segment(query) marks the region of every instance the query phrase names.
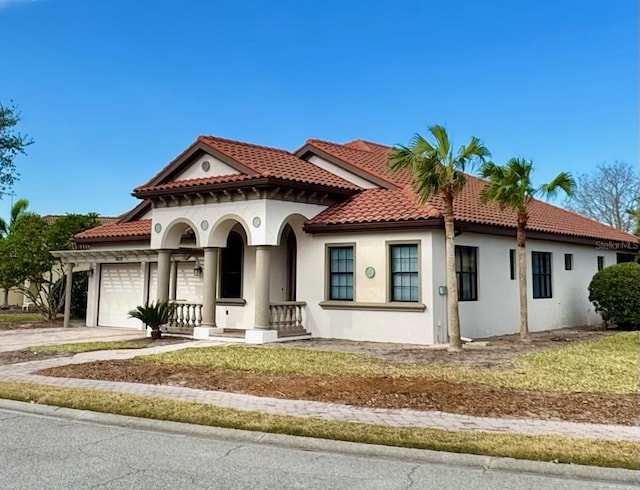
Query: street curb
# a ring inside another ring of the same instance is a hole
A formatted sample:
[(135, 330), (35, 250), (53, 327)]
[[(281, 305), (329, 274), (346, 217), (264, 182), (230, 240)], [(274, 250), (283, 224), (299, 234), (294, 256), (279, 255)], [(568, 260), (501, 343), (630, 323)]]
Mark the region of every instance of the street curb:
[(142, 418), (15, 401), (0, 398), (0, 409), (43, 416), (138, 430), (147, 430), (171, 434), (209, 438), (215, 438), (231, 442), (264, 444), (311, 451), (342, 453), (356, 456), (385, 458), (420, 463), (427, 463), (481, 468), (486, 470), (503, 471), (514, 473), (529, 473), (546, 476), (565, 477), (593, 481), (640, 484), (640, 471), (581, 465), (567, 464), (488, 456), (366, 444), (298, 436), (240, 430)]

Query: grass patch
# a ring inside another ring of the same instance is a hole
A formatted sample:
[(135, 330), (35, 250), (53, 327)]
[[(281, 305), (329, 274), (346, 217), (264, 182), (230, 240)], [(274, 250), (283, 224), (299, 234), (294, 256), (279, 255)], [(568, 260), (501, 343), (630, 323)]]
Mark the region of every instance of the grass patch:
[(480, 383), (498, 387), (548, 392), (575, 392), (620, 394), (638, 392), (639, 382), (640, 332), (625, 332), (546, 351), (523, 355), (514, 360), (514, 369), (503, 371), (440, 363), (406, 364), (390, 363), (361, 354), (286, 348), (268, 348), (244, 346), (209, 347), (186, 349), (160, 354), (136, 357), (140, 360), (168, 364), (247, 371), (262, 374), (340, 376), (393, 376), (422, 377), (460, 383)]
[(124, 341), (103, 341), (89, 342), (69, 343), (52, 345), (36, 346), (32, 346), (26, 349), (32, 352), (43, 353), (78, 353), (105, 350), (130, 349), (137, 349), (147, 347), (153, 343), (153, 339), (147, 338)]
[(635, 469), (640, 469), (640, 446), (636, 443), (577, 439), (555, 436), (533, 436), (514, 434), (499, 434), (470, 431), (460, 432), (429, 429), (379, 426), (359, 423), (328, 421), (312, 418), (300, 418), (223, 408), (202, 404), (125, 394), (111, 393), (85, 389), (52, 387), (34, 384), (0, 382), (0, 397), (8, 399), (132, 416), (197, 424), (364, 443), (524, 459)]
[(7, 329), (12, 327), (16, 325), (25, 324), (41, 323), (46, 322), (44, 318), (41, 314), (37, 313), (9, 313), (5, 314), (0, 314), (0, 330)]

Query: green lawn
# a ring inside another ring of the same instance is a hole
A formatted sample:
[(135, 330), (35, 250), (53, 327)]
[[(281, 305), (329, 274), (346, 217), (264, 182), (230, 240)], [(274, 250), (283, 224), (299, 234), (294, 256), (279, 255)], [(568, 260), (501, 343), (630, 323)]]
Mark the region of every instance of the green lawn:
[(434, 429), (391, 427), (357, 423), (329, 421), (319, 419), (272, 415), (263, 413), (223, 408), (202, 404), (157, 398), (84, 389), (51, 387), (42, 385), (5, 382), (0, 382), (0, 397), (14, 400), (124, 415), (249, 430), (385, 445), (546, 461), (636, 469), (640, 469), (640, 445), (630, 442), (621, 442), (581, 439), (553, 436), (535, 436), (468, 431), (457, 432)]
[(45, 320), (41, 314), (37, 313), (8, 313), (6, 314), (0, 314), (0, 330), (9, 329), (22, 324), (44, 323)]
[(153, 340), (149, 338), (142, 338), (138, 339), (125, 341), (101, 341), (89, 342), (71, 343), (52, 345), (32, 346), (26, 349), (33, 352), (48, 353), (72, 353), (70, 354), (103, 350), (132, 349), (137, 349), (147, 347), (153, 344)]
[(624, 332), (551, 350), (521, 356), (515, 359), (513, 369), (501, 371), (449, 364), (426, 363), (422, 364), (393, 364), (364, 355), (339, 352), (317, 351), (304, 349), (251, 347), (242, 345), (185, 349), (168, 353), (136, 357), (142, 361), (246, 371), (267, 374), (290, 374), (336, 376), (402, 376), (435, 378), (461, 383), (481, 383), (500, 387), (552, 392), (638, 393), (639, 384), (640, 332)]

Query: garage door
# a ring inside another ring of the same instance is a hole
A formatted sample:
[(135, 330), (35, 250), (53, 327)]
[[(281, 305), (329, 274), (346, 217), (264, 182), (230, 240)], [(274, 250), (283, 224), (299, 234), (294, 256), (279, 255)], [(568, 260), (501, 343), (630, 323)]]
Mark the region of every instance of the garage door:
[[(179, 262), (177, 266), (177, 279), (176, 300), (183, 302), (202, 304), (203, 298), (203, 281), (202, 277), (194, 277), (194, 262)], [(149, 298), (149, 302), (156, 302), (157, 294), (157, 263), (150, 263)]]
[(98, 325), (113, 327), (141, 327), (141, 323), (137, 320), (128, 317), (128, 312), (140, 304), (142, 296), (143, 284), (140, 264), (135, 263), (131, 264), (103, 264), (101, 268), (101, 276), (99, 298)]

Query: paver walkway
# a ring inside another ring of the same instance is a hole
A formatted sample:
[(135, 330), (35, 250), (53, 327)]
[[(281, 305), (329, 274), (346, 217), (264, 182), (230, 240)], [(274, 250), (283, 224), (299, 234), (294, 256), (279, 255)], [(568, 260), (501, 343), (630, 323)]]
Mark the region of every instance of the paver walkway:
[(135, 330), (127, 328), (113, 328), (103, 327), (99, 328), (91, 327), (70, 327), (68, 328), (43, 328), (8, 330), (0, 330), (0, 352), (4, 352), (24, 349), (30, 346), (77, 342), (98, 341), (106, 341), (127, 340), (145, 337), (145, 332), (140, 330)]
[(32, 374), (38, 370), (61, 365), (82, 363), (96, 360), (127, 359), (138, 355), (163, 352), (184, 348), (208, 345), (221, 345), (219, 342), (202, 341), (185, 344), (172, 344), (144, 349), (103, 351), (78, 354), (71, 358), (57, 358), (11, 365), (0, 366), (0, 381), (26, 382), (73, 388), (82, 388), (158, 397), (208, 404), (217, 406), (275, 414), (394, 426), (432, 428), (459, 431), (481, 431), (538, 435), (556, 435), (583, 438), (640, 442), (640, 426), (631, 426), (579, 423), (564, 421), (517, 418), (478, 417), (435, 411), (423, 411), (408, 409), (392, 409), (372, 408), (302, 400), (289, 400), (226, 392), (201, 390), (184, 387), (50, 377)]

